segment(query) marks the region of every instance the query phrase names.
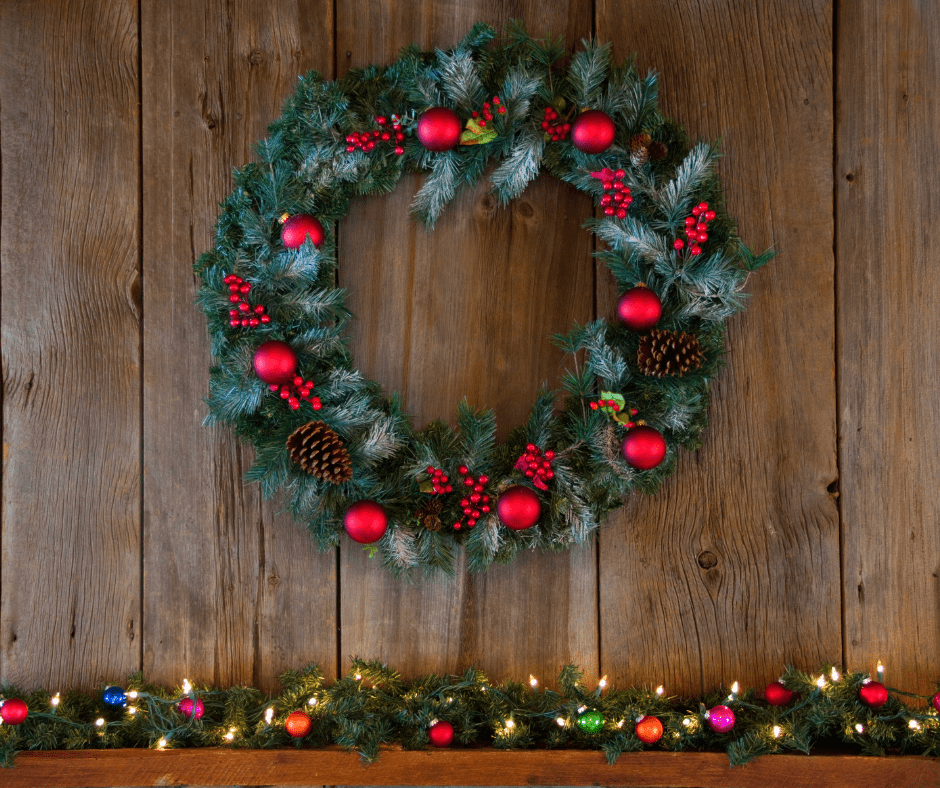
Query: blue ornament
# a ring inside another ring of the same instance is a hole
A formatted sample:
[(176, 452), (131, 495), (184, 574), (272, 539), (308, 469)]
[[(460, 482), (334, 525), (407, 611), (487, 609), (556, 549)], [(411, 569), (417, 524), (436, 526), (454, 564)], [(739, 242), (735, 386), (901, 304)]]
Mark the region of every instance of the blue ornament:
[(124, 690), (117, 686), (109, 686), (104, 690), (103, 697), (104, 703), (113, 706), (126, 706), (126, 695)]

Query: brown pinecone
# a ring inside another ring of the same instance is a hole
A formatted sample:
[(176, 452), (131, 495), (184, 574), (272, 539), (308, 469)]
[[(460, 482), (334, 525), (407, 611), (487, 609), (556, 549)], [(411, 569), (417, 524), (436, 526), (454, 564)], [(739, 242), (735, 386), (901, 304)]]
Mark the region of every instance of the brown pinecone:
[(640, 371), (647, 376), (662, 377), (668, 375), (677, 375), (681, 377), (684, 373), (698, 368), (702, 365), (703, 355), (697, 337), (693, 334), (672, 332), (668, 330), (653, 329), (640, 339), (637, 358)]
[(647, 147), (650, 159), (655, 161), (663, 159), (668, 156), (668, 148), (664, 143), (656, 141), (658, 142), (653, 142)]
[(649, 147), (651, 143), (651, 136), (646, 133), (642, 133), (631, 136), (629, 143), (629, 147), (631, 154), (631, 161), (634, 166), (639, 167), (646, 163), (649, 158)]
[(433, 500), (426, 505), (416, 516), (420, 524), (429, 531), (439, 531), (442, 526), (442, 522), (440, 518), (440, 514), (443, 508), (443, 502), (439, 500)]
[(291, 459), (298, 464), (308, 473), (335, 484), (349, 480), (352, 476), (352, 467), (348, 452), (339, 436), (322, 421), (313, 421), (298, 428), (288, 437), (287, 444)]

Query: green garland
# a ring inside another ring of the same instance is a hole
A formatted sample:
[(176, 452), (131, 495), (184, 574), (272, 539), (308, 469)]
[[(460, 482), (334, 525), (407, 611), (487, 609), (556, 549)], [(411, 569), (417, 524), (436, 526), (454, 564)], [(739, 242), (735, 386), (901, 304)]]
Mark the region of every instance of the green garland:
[[(681, 127), (660, 114), (656, 76), (639, 77), (632, 63), (614, 64), (609, 46), (586, 42), (565, 67), (563, 41), (535, 41), (517, 24), (510, 24), (499, 41), (491, 27), (477, 24), (453, 51), (406, 49), (392, 65), (351, 70), (340, 82), (328, 82), (315, 72), (302, 77), (250, 164), (235, 172), (235, 189), (222, 204), (214, 246), (194, 266), (203, 281), (196, 300), (207, 315), (215, 363), (210, 372), (209, 423), (227, 423), (255, 445), (255, 463), (245, 477), (260, 484), (265, 497), (285, 488), (294, 518), (307, 524), (321, 550), (338, 545), (348, 507), (359, 501), (378, 502), (389, 517), (379, 545), (386, 565), (396, 573), (418, 569), (452, 572), (461, 546), (471, 571), (511, 561), (520, 549), (537, 547), (558, 552), (586, 542), (606, 515), (632, 491), (653, 492), (674, 469), (679, 448), (698, 449), (706, 423), (709, 383), (722, 364), (726, 318), (744, 307), (742, 289), (749, 273), (771, 259), (769, 252), (756, 258), (741, 243), (723, 207), (723, 193), (714, 171), (717, 149), (706, 143), (689, 144)], [(413, 215), (430, 227), (460, 186), (474, 184), (493, 161), (492, 187), (502, 204), (520, 195), (542, 169), (591, 196), (603, 217), (587, 223), (605, 248), (596, 255), (610, 267), (621, 293), (644, 283), (663, 303), (657, 328), (670, 338), (685, 333), (699, 355), (682, 376), (640, 374), (637, 355), (652, 336), (600, 319), (554, 339), (569, 354), (584, 353), (584, 363), (565, 376), (566, 407), (555, 413), (553, 392), (541, 392), (527, 421), (502, 446), (495, 443), (495, 415), (459, 405), (456, 430), (439, 421), (418, 432), (411, 427), (398, 401), (355, 369), (342, 333), (350, 316), (337, 286), (334, 226), (346, 213), (351, 197), (390, 193), (405, 172), (429, 173), (412, 206)], [(291, 460), (287, 437), (312, 421), (321, 421), (347, 461), (352, 478), (320, 478)], [(268, 340), (286, 341), (297, 355), (297, 376), (314, 391), (284, 388), (296, 411), (253, 373), (253, 354)], [(455, 110), (465, 125), (458, 148), (441, 152), (428, 151), (414, 135), (422, 112), (438, 105)], [(615, 142), (601, 153), (586, 153), (574, 146), (564, 125), (586, 109), (600, 110), (616, 123)], [(516, 484), (533, 491), (542, 510), (537, 525), (526, 530), (507, 529), (496, 515), (497, 496)], [(665, 458), (652, 469), (636, 469), (621, 457), (621, 445), (638, 422), (656, 430), (666, 442)], [(282, 244), (279, 218), (312, 214), (326, 227), (323, 243), (291, 249)], [(267, 322), (245, 327), (229, 315), (241, 287), (246, 307), (264, 305)], [(699, 204), (708, 204), (707, 240), (677, 250), (675, 242), (686, 237), (687, 219), (702, 222)], [(472, 504), (461, 493), (462, 469), (481, 490)], [(444, 474), (454, 491), (433, 488)]]
[[(138, 674), (130, 678), (126, 689), (111, 687), (92, 693), (73, 691), (52, 695), (45, 690), (25, 694), (11, 687), (2, 687), (3, 699), (24, 699), (30, 711), (22, 724), (0, 726), (0, 763), (11, 766), (17, 751), (43, 749), (177, 748), (186, 747), (276, 748), (292, 744), (309, 749), (334, 744), (358, 751), (367, 762), (377, 759), (381, 745), (397, 743), (410, 750), (428, 746), (428, 730), (438, 719), (454, 726), (456, 746), (491, 746), (502, 749), (601, 749), (611, 764), (623, 753), (645, 749), (684, 750), (725, 750), (733, 766), (762, 755), (792, 751), (810, 753), (814, 746), (842, 743), (855, 752), (874, 755), (896, 752), (940, 756), (940, 693), (932, 699), (893, 690), (884, 705), (873, 709), (860, 700), (860, 691), (869, 676), (859, 673), (840, 675), (830, 666), (815, 676), (788, 667), (779, 681), (795, 695), (787, 705), (773, 707), (749, 690), (740, 693), (724, 688), (696, 700), (671, 697), (659, 689), (606, 687), (606, 680), (589, 684), (575, 666), (566, 666), (558, 676), (557, 690), (547, 689), (533, 681), (491, 684), (483, 673), (472, 669), (459, 676), (427, 676), (410, 682), (379, 662), (354, 661), (349, 675), (327, 686), (318, 666), (282, 675), (283, 692), (268, 696), (253, 688), (208, 689), (189, 686), (163, 689), (146, 684)], [(730, 731), (716, 734), (709, 725), (707, 711), (720, 704), (731, 708), (736, 719)], [(649, 716), (660, 720), (663, 735), (654, 743), (644, 743), (636, 734), (637, 720)], [(286, 732), (287, 717), (300, 711), (309, 716), (309, 731), (295, 739)], [(188, 711), (201, 703), (205, 714), (196, 721)], [(916, 706), (903, 703), (896, 694), (922, 699)]]

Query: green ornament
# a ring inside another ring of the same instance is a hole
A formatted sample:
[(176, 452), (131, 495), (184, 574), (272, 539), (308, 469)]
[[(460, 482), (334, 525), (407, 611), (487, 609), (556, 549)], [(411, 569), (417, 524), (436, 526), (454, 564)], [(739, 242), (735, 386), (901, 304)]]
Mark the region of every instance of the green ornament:
[(602, 713), (595, 711), (588, 711), (579, 716), (577, 722), (580, 728), (587, 733), (592, 734), (599, 732), (604, 727), (604, 719)]

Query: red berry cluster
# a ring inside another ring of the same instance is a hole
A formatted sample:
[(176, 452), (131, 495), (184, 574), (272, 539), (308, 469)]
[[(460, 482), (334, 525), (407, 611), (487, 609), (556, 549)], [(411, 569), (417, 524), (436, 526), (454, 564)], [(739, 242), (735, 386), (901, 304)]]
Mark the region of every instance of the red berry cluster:
[(499, 114), (505, 114), (505, 107), (501, 104), (501, 100), (499, 96), (495, 95), (490, 102), (484, 102), (483, 107), (481, 111), (473, 111), (471, 114), (472, 118), (477, 119), (480, 127), (485, 128), (488, 121), (493, 120), (493, 113), (494, 109)]
[[(620, 406), (615, 400), (611, 399), (607, 400), (603, 399), (590, 402), (590, 408), (593, 410), (598, 410), (611, 416), (620, 411)], [(629, 411), (631, 416), (637, 415), (638, 411), (636, 408), (630, 408)], [(635, 426), (634, 422), (628, 422), (626, 425), (629, 429)]]
[(489, 481), (488, 477), (484, 475), (474, 478), (466, 466), (460, 466), (459, 471), (468, 494), (460, 502), (464, 517), (452, 525), (454, 529), (459, 530), (465, 525), (469, 528), (473, 527), (482, 516), (490, 511), (490, 496), (485, 493), (485, 486)]
[(517, 459), (514, 468), (522, 470), (527, 478), (531, 479), (536, 487), (544, 491), (548, 489), (546, 482), (554, 478), (555, 473), (551, 469), (551, 464), (555, 457), (555, 451), (549, 450), (543, 453), (539, 447), (532, 443), (526, 445), (526, 452)]
[[(715, 218), (715, 212), (711, 210), (705, 201), (692, 208), (692, 215), (685, 219), (685, 233), (689, 242), (689, 252), (693, 255), (700, 255), (702, 250), (699, 245), (708, 239), (707, 228), (708, 223)], [(685, 246), (685, 242), (681, 239), (676, 239), (673, 245), (675, 250), (679, 253)]]
[(262, 304), (252, 305), (247, 301), (242, 299), (251, 291), (251, 284), (234, 274), (229, 274), (223, 280), (230, 292), (229, 301), (233, 304), (238, 304), (237, 308), (229, 309), (230, 327), (240, 327), (247, 328), (270, 323), (270, 316), (265, 313), (265, 308)]
[(358, 132), (353, 132), (346, 137), (347, 146), (345, 151), (352, 152), (359, 149), (365, 152), (371, 152), (379, 142), (395, 143), (394, 152), (399, 156), (404, 154), (404, 147), (402, 146), (405, 136), (398, 116), (392, 114), (391, 119), (381, 116), (375, 116), (374, 121), (380, 128), (372, 131)]
[(449, 493), (453, 491), (453, 487), (449, 482), (449, 478), (442, 469), (437, 469), (429, 465), (426, 470), (432, 484), (432, 489), (429, 494), (438, 495)]
[(310, 395), (315, 384), (311, 381), (304, 381), (302, 377), (296, 375), (290, 383), (280, 384), (271, 384), (269, 387), (272, 392), (279, 392), (281, 398), (287, 400), (289, 405), (292, 410), (299, 410), (302, 401), (306, 401), (310, 403), (314, 411), (321, 410), (322, 404), (320, 398)]
[(620, 219), (626, 218), (628, 209), (633, 201), (630, 189), (624, 185), (623, 180), (626, 171), (619, 169), (614, 171), (606, 167), (599, 171), (592, 172), (591, 176), (602, 181), (602, 187), (606, 193), (602, 195), (600, 203), (604, 208), (604, 214), (608, 216), (615, 216)]
[[(556, 141), (564, 140), (568, 135), (571, 129), (571, 125), (565, 118), (561, 118), (555, 109), (550, 106), (545, 108), (543, 121), (541, 127), (552, 141)], [(554, 123), (559, 120), (563, 121), (560, 123)]]

